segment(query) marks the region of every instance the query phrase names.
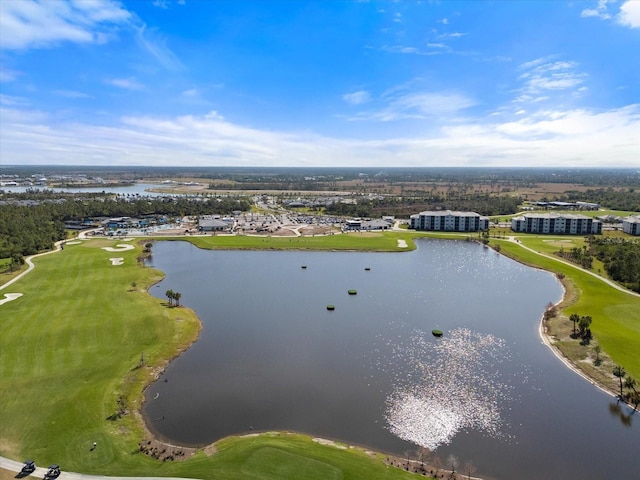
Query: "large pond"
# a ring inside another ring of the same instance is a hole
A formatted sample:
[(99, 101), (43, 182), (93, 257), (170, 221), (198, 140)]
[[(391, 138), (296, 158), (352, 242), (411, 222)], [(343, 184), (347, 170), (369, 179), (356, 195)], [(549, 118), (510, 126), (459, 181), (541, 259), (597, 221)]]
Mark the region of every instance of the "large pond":
[[(551, 274), (524, 266), (473, 242), (420, 240), (416, 251), (403, 253), (349, 253), (241, 251), (204, 251), (184, 242), (161, 242), (154, 244), (152, 264), (166, 273), (166, 279), (151, 291), (161, 299), (169, 288), (182, 293), (181, 303), (195, 309), (204, 324), (199, 340), (168, 367), (159, 380), (148, 388), (143, 412), (149, 426), (159, 437), (182, 445), (203, 445), (232, 434), (271, 430), (294, 430), (401, 455), (422, 445), (433, 449), (444, 460), (453, 454), (463, 463), (471, 460), (483, 477), (504, 479), (629, 478), (630, 472), (640, 472), (640, 421), (631, 411), (565, 367), (542, 342), (537, 329), (546, 304), (560, 300), (563, 290)], [(441, 339), (431, 335), (435, 327), (445, 332)]]

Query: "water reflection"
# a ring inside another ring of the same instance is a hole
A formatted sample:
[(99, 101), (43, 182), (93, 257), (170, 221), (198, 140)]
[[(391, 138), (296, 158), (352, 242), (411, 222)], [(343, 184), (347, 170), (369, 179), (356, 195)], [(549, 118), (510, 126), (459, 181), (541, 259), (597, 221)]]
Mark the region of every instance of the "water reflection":
[(473, 429), (494, 437), (500, 435), (503, 422), (502, 412), (509, 403), (511, 387), (499, 377), (499, 365), (510, 357), (504, 340), (489, 334), (481, 334), (465, 328), (458, 328), (446, 334), (445, 338), (435, 342), (429, 340), (426, 334), (417, 332), (409, 346), (398, 346), (396, 353), (403, 361), (414, 366), (418, 373), (417, 380), (401, 381), (387, 400), (386, 418), (389, 430), (397, 436), (430, 450), (449, 443), (458, 432), (464, 429)]
[(618, 419), (623, 426), (627, 427), (631, 427), (635, 410), (631, 411), (631, 413), (626, 413), (628, 407), (617, 400), (616, 402), (609, 403), (609, 412), (613, 417)]

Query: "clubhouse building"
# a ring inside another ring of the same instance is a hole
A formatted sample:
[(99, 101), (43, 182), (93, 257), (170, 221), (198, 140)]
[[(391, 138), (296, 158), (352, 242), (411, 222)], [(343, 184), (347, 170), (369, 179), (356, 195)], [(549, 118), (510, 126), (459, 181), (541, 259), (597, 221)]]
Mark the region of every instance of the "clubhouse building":
[(512, 231), (526, 233), (551, 234), (572, 234), (579, 235), (602, 234), (602, 222), (583, 215), (577, 214), (532, 213), (513, 218), (511, 222)]
[(415, 230), (438, 231), (444, 231), (467, 232), (485, 230), (489, 229), (489, 219), (474, 212), (470, 212), (448, 211), (425, 211), (418, 214), (411, 215), (410, 220), (410, 228)]

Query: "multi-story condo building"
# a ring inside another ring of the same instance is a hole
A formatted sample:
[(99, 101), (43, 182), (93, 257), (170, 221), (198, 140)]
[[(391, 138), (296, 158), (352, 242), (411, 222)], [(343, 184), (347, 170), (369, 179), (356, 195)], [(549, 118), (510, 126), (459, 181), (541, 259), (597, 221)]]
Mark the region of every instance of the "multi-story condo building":
[(474, 212), (463, 212), (453, 211), (446, 211), (425, 211), (418, 214), (415, 214), (410, 217), (410, 228), (418, 230), (441, 231), (456, 231), (463, 232), (485, 230), (489, 229), (489, 219)]
[(640, 216), (631, 216), (623, 219), (623, 231), (628, 234), (633, 235), (640, 235)]
[(602, 223), (587, 216), (576, 214), (535, 213), (529, 213), (512, 219), (511, 224), (512, 230), (516, 232), (547, 234), (574, 234), (579, 235), (602, 234)]

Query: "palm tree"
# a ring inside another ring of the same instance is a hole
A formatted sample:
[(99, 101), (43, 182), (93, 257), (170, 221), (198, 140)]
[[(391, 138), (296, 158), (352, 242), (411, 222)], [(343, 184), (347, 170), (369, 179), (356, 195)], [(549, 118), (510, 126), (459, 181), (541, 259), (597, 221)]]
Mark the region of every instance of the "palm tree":
[(580, 320), (580, 316), (579, 315), (574, 313), (570, 315), (570, 319), (573, 323), (573, 336), (577, 335), (576, 334), (576, 323)]
[(173, 298), (174, 298), (176, 302), (176, 306), (179, 306), (180, 304), (180, 299), (182, 295), (180, 292), (174, 292), (174, 294)]
[(169, 305), (172, 306), (175, 293), (171, 289), (166, 291), (166, 296), (168, 297), (169, 301)]
[(625, 388), (632, 390), (635, 392), (636, 390), (635, 386), (636, 384), (636, 380), (630, 376), (626, 376), (624, 384)]
[(619, 366), (615, 366), (613, 369), (613, 375), (619, 378), (620, 384), (620, 397), (622, 400), (623, 394), (623, 385), (622, 380), (626, 373), (626, 372), (623, 367)]

